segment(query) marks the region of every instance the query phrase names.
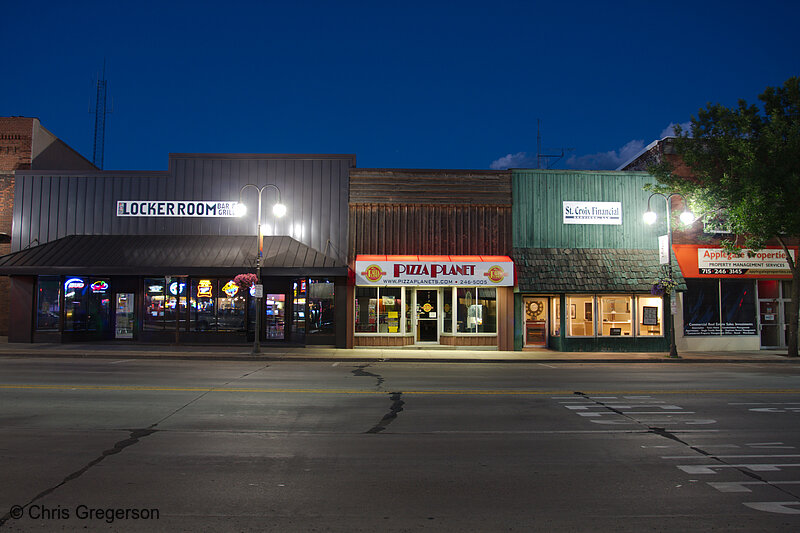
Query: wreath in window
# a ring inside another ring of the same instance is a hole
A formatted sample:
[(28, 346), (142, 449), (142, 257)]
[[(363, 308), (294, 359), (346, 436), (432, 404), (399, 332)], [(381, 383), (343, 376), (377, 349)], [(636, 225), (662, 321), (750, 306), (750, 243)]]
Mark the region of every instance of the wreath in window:
[(540, 301), (532, 300), (527, 303), (526, 310), (529, 319), (534, 320), (538, 319), (542, 314), (544, 312), (544, 308)]

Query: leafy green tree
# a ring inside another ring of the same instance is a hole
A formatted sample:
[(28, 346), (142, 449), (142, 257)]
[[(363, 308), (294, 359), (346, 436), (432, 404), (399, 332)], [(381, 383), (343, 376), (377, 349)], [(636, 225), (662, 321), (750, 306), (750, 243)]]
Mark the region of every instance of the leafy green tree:
[(800, 238), (800, 77), (791, 77), (780, 87), (768, 87), (759, 97), (760, 107), (740, 100), (734, 109), (718, 104), (709, 104), (692, 117), (689, 132), (678, 129), (674, 145), (679, 161), (663, 161), (649, 169), (657, 179), (659, 188), (683, 193), (695, 214), (708, 218), (725, 220), (735, 238), (723, 241), (723, 246), (731, 251), (744, 248), (756, 250), (764, 247), (768, 241), (777, 242), (784, 248), (793, 279), (791, 285), (791, 301), (787, 309), (788, 331), (788, 352), (790, 356), (798, 357), (798, 305), (800, 301), (800, 270), (797, 257), (792, 258), (788, 248)]

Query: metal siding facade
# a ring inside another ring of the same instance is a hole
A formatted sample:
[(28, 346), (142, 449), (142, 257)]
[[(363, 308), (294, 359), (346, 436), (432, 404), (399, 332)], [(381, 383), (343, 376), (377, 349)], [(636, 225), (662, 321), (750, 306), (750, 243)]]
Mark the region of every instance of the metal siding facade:
[[(513, 242), (515, 248), (597, 248), (620, 249), (658, 249), (657, 236), (666, 232), (663, 214), (653, 227), (642, 223), (642, 214), (646, 211), (649, 192), (643, 190), (644, 184), (656, 182), (649, 174), (637, 172), (528, 170), (514, 170), (512, 174), (513, 192)], [(620, 202), (622, 206), (622, 225), (563, 224), (562, 201)], [(652, 207), (659, 212), (660, 204), (654, 203)]]
[[(16, 181), (12, 251), (22, 250), (36, 240), (41, 244), (69, 235), (136, 235), (159, 234), (184, 235), (255, 235), (257, 196), (254, 190), (248, 188), (243, 197), (249, 212), (243, 219), (217, 218), (116, 217), (116, 201), (124, 200), (238, 200), (240, 187), (249, 182), (259, 186), (272, 182), (281, 189), (283, 203), (287, 205), (287, 215), (277, 225), (277, 234), (292, 236), (304, 244), (344, 262), (346, 258), (348, 175), (355, 162), (354, 156), (300, 156), (175, 154), (170, 157), (169, 172), (102, 172), (82, 173), (20, 172)], [(277, 198), (274, 189), (268, 188), (263, 195), (262, 226), (266, 235), (276, 235), (271, 207)]]

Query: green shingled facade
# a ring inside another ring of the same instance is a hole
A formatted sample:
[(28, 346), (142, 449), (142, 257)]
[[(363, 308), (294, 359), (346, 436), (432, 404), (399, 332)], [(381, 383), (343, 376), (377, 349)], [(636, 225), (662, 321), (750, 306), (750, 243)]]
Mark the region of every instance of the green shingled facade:
[[(659, 222), (650, 227), (642, 222), (642, 215), (647, 209), (650, 192), (644, 190), (644, 185), (656, 182), (649, 174), (641, 172), (538, 170), (512, 170), (513, 201), (513, 256), (517, 278), (517, 292), (515, 302), (515, 347), (520, 350), (524, 344), (525, 314), (522, 301), (526, 295), (547, 295), (551, 300), (560, 299), (562, 309), (566, 308), (566, 299), (571, 293), (600, 296), (611, 294), (636, 295), (648, 294), (654, 282), (665, 274), (658, 256), (658, 236), (666, 233), (664, 202), (653, 202), (651, 207), (660, 215)], [(561, 324), (560, 335), (549, 335), (548, 348), (566, 351), (666, 351), (668, 346), (667, 336), (614, 338), (597, 336), (575, 337), (567, 335), (565, 324)], [(622, 224), (565, 224), (563, 212), (563, 202), (620, 202)], [(673, 267), (681, 291), (686, 288), (674, 258)]]

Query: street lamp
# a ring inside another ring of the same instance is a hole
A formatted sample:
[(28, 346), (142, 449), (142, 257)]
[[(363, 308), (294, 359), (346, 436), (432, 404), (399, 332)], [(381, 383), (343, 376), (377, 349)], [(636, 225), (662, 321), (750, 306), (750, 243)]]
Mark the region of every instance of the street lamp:
[(240, 188), (239, 200), (235, 208), (235, 214), (240, 217), (245, 215), (247, 210), (245, 205), (241, 202), (243, 193), (248, 187), (252, 187), (258, 191), (257, 227), (257, 252), (256, 273), (257, 279), (256, 284), (258, 287), (256, 290), (256, 306), (255, 329), (253, 350), (253, 354), (260, 354), (260, 317), (261, 315), (260, 306), (263, 289), (261, 286), (260, 274), (261, 262), (263, 254), (263, 241), (261, 229), (262, 213), (262, 195), (267, 188), (274, 188), (277, 194), (277, 201), (273, 206), (273, 214), (278, 218), (283, 217), (287, 209), (285, 205), (281, 203), (281, 193), (279, 188), (273, 184), (267, 184), (261, 187), (251, 184), (246, 184)]
[[(646, 224), (651, 225), (655, 223), (658, 217), (656, 213), (651, 210), (650, 201), (655, 196), (660, 196), (665, 200), (666, 212), (666, 226), (667, 232), (666, 239), (667, 243), (666, 250), (666, 261), (669, 280), (673, 281), (672, 258), (671, 202), (672, 196), (678, 196), (682, 198), (684, 203), (684, 211), (680, 214), (680, 219), (685, 225), (689, 225), (693, 223), (695, 219), (694, 215), (685, 207), (687, 203), (685, 197), (679, 193), (671, 193), (667, 195), (656, 192), (651, 194), (648, 200), (647, 211), (643, 214), (643, 219)], [(666, 293), (665, 306), (665, 313), (668, 308), (670, 319), (670, 348), (669, 357), (674, 358), (679, 358), (676, 346), (674, 318), (671, 307), (671, 290)]]

